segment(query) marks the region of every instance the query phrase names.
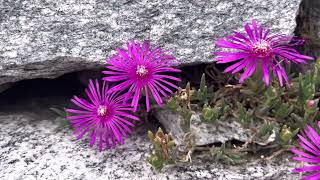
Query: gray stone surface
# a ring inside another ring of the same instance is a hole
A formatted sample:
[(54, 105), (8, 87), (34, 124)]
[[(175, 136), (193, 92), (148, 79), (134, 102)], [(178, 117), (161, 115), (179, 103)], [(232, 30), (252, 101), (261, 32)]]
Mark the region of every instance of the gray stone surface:
[(182, 65), (203, 62), (209, 62), (213, 59), (210, 55), (214, 48), (212, 43), (218, 38), (230, 33), (234, 30), (243, 30), (243, 24), (254, 18), (261, 23), (271, 26), (275, 32), (292, 33), (295, 28), (295, 19), (300, 0), (212, 0), (192, 0), (188, 1), (182, 0), (141, 0), (111, 0), (107, 1), (99, 0), (1, 0), (0, 8), (0, 84), (26, 79), (37, 78), (53, 78), (68, 72), (92, 68), (101, 67), (114, 48), (123, 46), (127, 40), (134, 39), (138, 40), (149, 39), (163, 47), (172, 50)]
[[(207, 156), (203, 157), (198, 155), (192, 157), (192, 164), (186, 163), (184, 164), (180, 163), (175, 166), (166, 166), (161, 173), (156, 173), (146, 161), (150, 150), (151, 145), (147, 136), (147, 130), (155, 131), (159, 126), (158, 122), (150, 120), (146, 122), (143, 118), (132, 135), (125, 140), (125, 144), (114, 149), (100, 153), (95, 149), (88, 148), (88, 142), (82, 141), (76, 142), (72, 134), (72, 130), (66, 126), (62, 126), (61, 120), (48, 108), (53, 107), (69, 107), (69, 99), (67, 95), (61, 95), (62, 92), (66, 93), (74, 90), (66, 88), (61, 83), (59, 87), (55, 80), (49, 80), (56, 88), (46, 85), (41, 89), (35, 87), (40, 87), (37, 82), (30, 83), (29, 86), (14, 86), (6, 92), (0, 94), (0, 179), (11, 180), (62, 179), (78, 179), (89, 180), (93, 179), (102, 180), (109, 179), (156, 180), (175, 179), (180, 180), (199, 179), (236, 180), (247, 180), (266, 179), (289, 180), (297, 179), (297, 175), (291, 174), (290, 170), (298, 164), (290, 159), (290, 155), (286, 155), (280, 158), (276, 158), (271, 161), (267, 161), (260, 159), (260, 155), (250, 156), (248, 163), (235, 166), (225, 165), (214, 161)], [(50, 89), (50, 94), (43, 94)], [(30, 91), (30, 88), (34, 88), (34, 91)]]
[[(195, 144), (198, 146), (208, 145), (216, 143), (224, 143), (228, 141), (236, 140), (242, 142), (252, 141), (260, 145), (266, 145), (270, 143), (275, 141), (275, 132), (270, 135), (268, 139), (264, 140), (254, 138), (254, 132), (249, 129), (243, 128), (241, 124), (235, 120), (231, 119), (227, 121), (216, 121), (213, 123), (202, 123), (200, 117), (201, 113), (193, 111), (191, 118), (190, 132), (194, 135), (195, 140)], [(171, 133), (176, 139), (178, 144), (184, 144), (184, 140), (186, 135), (181, 126), (183, 120), (179, 113), (174, 112), (170, 110), (162, 109), (158, 109), (154, 114), (157, 120), (163, 125), (167, 132)]]
[(166, 166), (160, 174), (153, 171), (146, 161), (149, 149), (151, 145), (146, 136), (146, 130), (156, 128), (143, 123), (130, 138), (125, 140), (125, 144), (109, 151), (98, 153), (96, 149), (88, 149), (88, 143), (83, 143), (75, 142), (70, 129), (66, 128), (61, 129), (59, 120), (52, 117), (46, 117), (46, 109), (41, 112), (22, 112), (18, 113), (0, 112), (0, 179), (13, 180), (54, 179), (126, 179), (141, 180), (188, 179), (206, 179), (229, 180), (270, 179), (285, 180), (298, 179), (298, 176), (290, 173), (289, 170), (296, 166), (296, 163), (291, 161), (289, 156), (283, 156), (267, 162), (263, 160), (259, 161), (259, 157), (252, 158), (249, 163), (236, 166), (230, 166), (215, 162), (211, 160), (199, 158), (194, 158), (192, 164), (179, 164), (175, 166)]

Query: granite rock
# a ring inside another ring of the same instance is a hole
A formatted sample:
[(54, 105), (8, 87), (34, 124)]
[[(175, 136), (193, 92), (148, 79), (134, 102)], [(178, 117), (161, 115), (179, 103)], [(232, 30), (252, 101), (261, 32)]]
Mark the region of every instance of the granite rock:
[(254, 137), (255, 132), (249, 129), (245, 129), (240, 123), (233, 119), (222, 121), (218, 120), (213, 123), (202, 123), (200, 117), (201, 113), (193, 111), (190, 122), (190, 131), (186, 132), (183, 131), (183, 125), (181, 125), (183, 120), (179, 113), (174, 112), (170, 110), (164, 109), (159, 109), (154, 112), (155, 118), (162, 124), (166, 131), (170, 133), (174, 137), (177, 144), (185, 144), (186, 139), (186, 135), (190, 133), (194, 136), (195, 145), (200, 146), (208, 145), (216, 143), (227, 143), (225, 142), (236, 140), (244, 143), (248, 141), (252, 141), (257, 144), (264, 146), (275, 141), (275, 130), (266, 140), (262, 140)]
[[(125, 139), (125, 144), (113, 149), (99, 153), (97, 147), (90, 149), (88, 139), (76, 141), (71, 129), (65, 122), (48, 108), (55, 107), (70, 107), (70, 99), (76, 88), (66, 88), (65, 84), (70, 85), (69, 81), (64, 82), (58, 78), (53, 80), (35, 80), (19, 82), (7, 91), (0, 94), (0, 179), (11, 180), (62, 179), (72, 180), (77, 179), (95, 179), (99, 180), (112, 179), (152, 180), (179, 179), (187, 180), (192, 179), (242, 180), (255, 179), (264, 179), (291, 180), (299, 178), (296, 174), (291, 174), (289, 170), (299, 164), (291, 160), (290, 155), (286, 154), (269, 162), (260, 158), (260, 155), (250, 156), (247, 163), (236, 166), (226, 165), (215, 161), (207, 156), (196, 155), (192, 157), (192, 163), (179, 163), (174, 166), (166, 166), (161, 173), (156, 173), (147, 162), (152, 146), (147, 135), (148, 130), (155, 132), (160, 125), (157, 121), (151, 119), (147, 121), (142, 117), (133, 134)], [(41, 82), (43, 87), (39, 88)], [(49, 83), (44, 85), (44, 81)]]
[(60, 128), (60, 118), (39, 116), (39, 113), (31, 112), (9, 113), (11, 112), (0, 112), (0, 179), (16, 180), (25, 179), (31, 180), (36, 179), (110, 179), (140, 179), (144, 180), (181, 179), (207, 179), (230, 180), (267, 179), (289, 180), (298, 178), (296, 174), (291, 174), (289, 170), (298, 164), (289, 159), (288, 155), (282, 156), (270, 161), (266, 161), (262, 160), (258, 157), (252, 158), (249, 163), (238, 166), (230, 166), (215, 162), (207, 159), (194, 157), (192, 164), (178, 164), (174, 166), (166, 166), (161, 173), (156, 173), (146, 161), (151, 145), (146, 135), (147, 129), (155, 130), (156, 128), (150, 125), (144, 124), (138, 128), (132, 136), (125, 140), (125, 144), (114, 149), (100, 153), (95, 149), (88, 148), (88, 143), (76, 142), (73, 137), (71, 131), (68, 127)]
[(295, 17), (301, 0), (236, 0), (232, 1), (226, 0), (197, 1), (193, 0), (188, 1), (182, 0), (144, 0), (140, 1), (134, 0), (112, 0), (108, 1), (96, 0), (36, 0), (32, 1), (22, 0), (1, 0), (0, 8), (0, 84), (34, 78), (53, 78), (72, 71), (102, 67), (106, 58), (112, 54), (114, 48), (123, 46), (127, 40), (139, 40), (148, 39), (173, 52), (182, 65), (204, 62), (210, 62), (213, 58), (209, 55), (214, 49), (213, 44), (214, 40), (235, 30), (243, 30), (243, 24), (254, 18), (260, 22), (273, 28), (274, 32), (279, 32), (292, 34), (296, 26)]

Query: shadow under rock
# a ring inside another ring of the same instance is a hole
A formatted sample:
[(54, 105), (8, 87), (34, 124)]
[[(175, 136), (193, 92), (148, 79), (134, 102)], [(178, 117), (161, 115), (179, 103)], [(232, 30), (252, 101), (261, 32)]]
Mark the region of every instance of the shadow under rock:
[(25, 80), (14, 83), (12, 87), (9, 88), (0, 94), (0, 113), (13, 114), (26, 114), (34, 116), (35, 119), (53, 119), (58, 116), (49, 108), (55, 107), (62, 109), (70, 105), (70, 100), (73, 95), (78, 95), (82, 92), (85, 87), (84, 83), (80, 80), (82, 72), (76, 72), (74, 73), (66, 74), (55, 79), (37, 79)]
[[(62, 110), (67, 107), (73, 106), (70, 100), (74, 95), (84, 96), (84, 90), (87, 86), (89, 79), (100, 79), (101, 73), (99, 69), (95, 70), (91, 70), (69, 73), (54, 79), (37, 79), (25, 80), (15, 83), (9, 88), (0, 94), (0, 115), (24, 115), (34, 120), (48, 120), (55, 121), (59, 120), (58, 115), (49, 108), (57, 108)], [(136, 126), (143, 125), (147, 128), (151, 125), (150, 129), (154, 130), (161, 125), (152, 118), (151, 122), (145, 123), (144, 117), (141, 117), (141, 121)], [(144, 133), (148, 132), (146, 129)]]

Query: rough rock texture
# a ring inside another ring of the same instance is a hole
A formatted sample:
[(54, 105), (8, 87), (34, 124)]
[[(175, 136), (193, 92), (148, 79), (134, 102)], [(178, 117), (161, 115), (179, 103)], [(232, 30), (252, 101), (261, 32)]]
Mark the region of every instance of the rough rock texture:
[[(223, 122), (217, 122), (213, 125), (214, 124), (209, 124), (201, 123), (200, 117), (200, 113), (193, 113), (191, 120), (190, 132), (195, 135), (195, 142), (198, 146), (216, 143), (223, 143), (227, 141), (234, 140), (245, 141), (249, 139), (252, 134), (249, 130), (243, 129), (240, 124), (234, 121), (227, 122), (221, 123)], [(156, 119), (165, 127), (166, 131), (172, 134), (175, 139), (179, 140), (183, 140), (185, 133), (182, 129), (181, 126), (183, 120), (180, 115), (169, 110), (157, 110), (155, 114)]]
[[(205, 124), (207, 123), (202, 123), (200, 117), (200, 113), (193, 112), (191, 119), (190, 131), (194, 136), (196, 145), (201, 146), (216, 143), (224, 143), (228, 141), (237, 140), (237, 141), (246, 142), (252, 140), (256, 143), (262, 145), (266, 145), (271, 142), (275, 141), (275, 133), (270, 135), (270, 136), (266, 141), (252, 139), (254, 134), (251, 130), (243, 128), (241, 124), (231, 118), (229, 121), (217, 121), (214, 123)], [(169, 110), (162, 109), (155, 112), (155, 116), (158, 121), (163, 125), (167, 132), (171, 133), (173, 137), (174, 137), (178, 144), (183, 144), (184, 138), (186, 134), (181, 126), (183, 120), (181, 116), (177, 113), (173, 112)]]
[(98, 153), (97, 150), (88, 148), (88, 143), (75, 142), (71, 134), (71, 130), (67, 128), (61, 129), (59, 126), (60, 122), (51, 117), (39, 117), (39, 113), (23, 112), (13, 114), (1, 112), (0, 117), (0, 179), (85, 179), (131, 179), (136, 180), (141, 179), (145, 180), (174, 179), (214, 179), (233, 180), (266, 179), (289, 180), (298, 179), (297, 175), (291, 174), (289, 170), (296, 166), (296, 163), (289, 160), (290, 156), (285, 156), (277, 158), (270, 162), (260, 161), (253, 160), (249, 163), (238, 166), (230, 166), (216, 163), (211, 160), (199, 158), (193, 158), (193, 164), (181, 164), (165, 167), (161, 173), (155, 173), (146, 161), (149, 149), (151, 145), (146, 136), (146, 124), (138, 129), (130, 138), (125, 140), (125, 144), (117, 148), (106, 152)]
[(0, 84), (39, 77), (52, 78), (71, 71), (100, 67), (111, 53), (114, 48), (122, 46), (127, 40), (134, 39), (138, 40), (149, 39), (163, 47), (172, 50), (182, 64), (209, 62), (212, 58), (210, 54), (214, 49), (213, 44), (214, 40), (235, 30), (243, 30), (244, 23), (249, 21), (253, 18), (264, 24), (271, 26), (275, 32), (292, 33), (296, 27), (295, 18), (301, 0), (218, 0), (204, 1), (192, 0), (188, 1), (182, 0), (144, 0), (140, 1), (134, 0), (112, 0), (108, 1), (98, 0), (1, 0), (0, 8)]

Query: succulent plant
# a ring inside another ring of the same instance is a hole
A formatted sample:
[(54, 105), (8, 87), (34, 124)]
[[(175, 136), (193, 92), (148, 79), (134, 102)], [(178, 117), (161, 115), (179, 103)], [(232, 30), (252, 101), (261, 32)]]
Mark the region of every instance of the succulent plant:
[(221, 147), (214, 147), (210, 148), (210, 153), (214, 160), (224, 162), (222, 163), (230, 164), (234, 165), (239, 164), (246, 162), (246, 161), (245, 157), (247, 153), (245, 152), (238, 152), (229, 150), (226, 150), (226, 145), (224, 144), (222, 144)]
[[(290, 87), (281, 87), (277, 81), (271, 81), (269, 86), (265, 86), (264, 82), (256, 79), (262, 79), (262, 74), (261, 69), (256, 71), (252, 77), (246, 80), (246, 83), (241, 85), (226, 85), (217, 89), (212, 88), (212, 86), (207, 87), (206, 82), (205, 75), (202, 75), (199, 88), (200, 89), (192, 88), (189, 82), (184, 89), (180, 88), (172, 98), (168, 99), (167, 104), (168, 108), (181, 114), (182, 119), (181, 126), (185, 133), (190, 133), (191, 117), (195, 110), (201, 113), (200, 117), (202, 123), (214, 123), (217, 121), (222, 121), (234, 119), (241, 123), (243, 127), (251, 130), (254, 135), (248, 142), (245, 142), (246, 151), (255, 151), (263, 146), (282, 150), (286, 150), (294, 144), (294, 139), (299, 130), (304, 128), (306, 124), (309, 124), (320, 118), (319, 110), (320, 86), (320, 77), (318, 76), (320, 65), (320, 59), (313, 68), (304, 73), (297, 75), (293, 74), (289, 75), (291, 79)], [(240, 151), (230, 151), (229, 146), (215, 147), (211, 149), (211, 153), (214, 159), (231, 164), (235, 164), (241, 159), (239, 155)]]
[(268, 122), (268, 123), (262, 125), (259, 130), (258, 134), (259, 138), (263, 139), (267, 139), (272, 133), (273, 129), (274, 131), (274, 126), (273, 124)]
[(200, 117), (202, 121), (202, 122), (207, 123), (212, 123), (216, 121), (217, 120), (226, 119), (226, 117), (224, 115), (230, 110), (228, 105), (225, 104), (223, 100), (221, 103), (219, 102), (218, 101), (214, 107), (209, 106), (211, 105), (204, 104), (202, 109), (202, 113)]
[(161, 128), (159, 128), (155, 134), (150, 131), (148, 131), (148, 136), (151, 142), (152, 142), (153, 148), (151, 154), (152, 155), (148, 158), (148, 162), (152, 165), (155, 170), (160, 171), (166, 163), (167, 164), (171, 164), (175, 163), (175, 161), (173, 155), (173, 149), (175, 145), (173, 138), (169, 134), (165, 134)]
[(190, 131), (191, 124), (191, 120), (192, 114), (191, 110), (186, 108), (182, 108), (180, 111), (180, 115), (182, 116), (182, 120), (180, 124), (183, 131), (187, 133), (188, 132)]
[(187, 83), (186, 87), (184, 89), (180, 88), (178, 90), (175, 94), (174, 98), (178, 105), (179, 104), (181, 107), (185, 107), (190, 109), (190, 105), (194, 94), (194, 90), (191, 89), (190, 83)]
[(237, 107), (236, 105), (238, 117), (235, 118), (245, 127), (249, 128), (253, 123), (253, 113), (252, 111), (248, 111), (243, 105), (242, 103), (238, 102), (237, 103)]
[(206, 85), (205, 78), (205, 74), (203, 74), (201, 78), (200, 85), (200, 87), (198, 91), (197, 92), (197, 97), (200, 102), (204, 104), (208, 104), (208, 99), (207, 94), (208, 96), (207, 89), (208, 89)]
[(298, 132), (299, 132), (299, 128), (296, 129), (292, 131), (291, 128), (286, 125), (283, 125), (280, 131), (279, 138), (279, 143), (282, 145), (286, 145), (290, 143)]

